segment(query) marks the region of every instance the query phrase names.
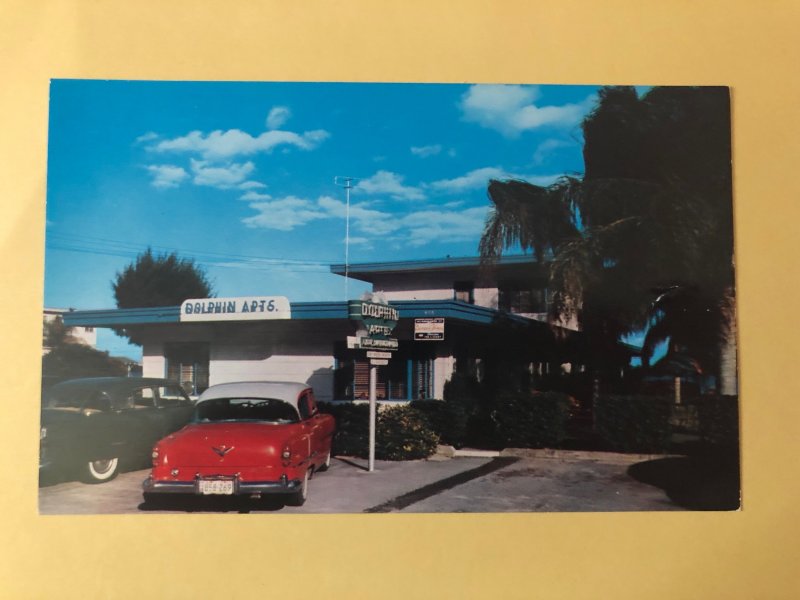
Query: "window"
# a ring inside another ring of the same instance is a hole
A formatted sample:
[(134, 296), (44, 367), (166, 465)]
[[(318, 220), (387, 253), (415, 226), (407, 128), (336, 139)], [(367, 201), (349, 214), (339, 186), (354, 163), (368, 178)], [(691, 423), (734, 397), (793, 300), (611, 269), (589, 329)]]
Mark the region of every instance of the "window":
[(516, 286), (504, 286), (499, 289), (499, 309), (513, 313), (542, 313), (547, 312), (549, 296), (546, 288), (523, 288)]
[(469, 281), (454, 282), (454, 299), (458, 301), (474, 304), (474, 283)]
[(183, 389), (190, 395), (198, 395), (208, 388), (209, 382), (209, 345), (205, 343), (176, 343), (165, 345), (165, 355), (167, 366), (167, 378), (179, 382)]
[(277, 423), (293, 423), (298, 421), (298, 415), (293, 406), (281, 400), (269, 398), (219, 398), (202, 402), (197, 405), (193, 421), (204, 423), (226, 421), (259, 421)]
[(158, 398), (158, 407), (180, 406), (186, 406), (190, 401), (183, 389), (177, 386), (161, 386), (157, 388)]
[(141, 408), (151, 408), (155, 407), (155, 395), (152, 388), (142, 388), (134, 391), (128, 398), (126, 402), (126, 407)]
[[(376, 396), (377, 400), (406, 400), (434, 398), (433, 358), (425, 356), (419, 357), (410, 357), (406, 354), (395, 352), (388, 365), (377, 367)], [(363, 352), (341, 351), (337, 355), (337, 368), (334, 375), (334, 395), (337, 400), (369, 400), (369, 381), (370, 361), (363, 356)]]

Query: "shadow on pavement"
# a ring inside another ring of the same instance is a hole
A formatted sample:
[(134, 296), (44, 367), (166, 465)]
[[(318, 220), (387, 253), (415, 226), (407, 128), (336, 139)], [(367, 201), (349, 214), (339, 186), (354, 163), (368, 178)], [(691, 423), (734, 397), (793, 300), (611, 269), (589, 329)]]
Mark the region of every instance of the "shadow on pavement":
[(364, 471), (369, 471), (368, 465), (360, 464), (353, 458), (340, 456), (336, 455), (335, 458), (339, 461)]
[(138, 505), (138, 509), (143, 512), (154, 511), (170, 511), (191, 513), (198, 512), (236, 513), (245, 514), (255, 511), (263, 512), (281, 510), (286, 504), (278, 497), (269, 497), (257, 499), (237, 497), (232, 498), (212, 497), (201, 497), (190, 495), (175, 495), (150, 499)]
[(673, 457), (651, 460), (631, 465), (628, 470), (629, 475), (638, 481), (663, 489), (669, 498), (677, 504), (691, 510), (724, 511), (736, 510), (740, 509), (740, 478), (739, 461), (737, 455), (721, 455)]

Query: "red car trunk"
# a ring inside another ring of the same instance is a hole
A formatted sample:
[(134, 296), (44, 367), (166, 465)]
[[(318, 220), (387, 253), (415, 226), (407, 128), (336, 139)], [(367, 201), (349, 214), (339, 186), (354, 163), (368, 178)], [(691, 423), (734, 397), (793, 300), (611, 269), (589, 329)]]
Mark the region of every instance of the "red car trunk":
[(214, 423), (189, 425), (180, 431), (166, 438), (160, 444), (159, 463), (170, 468), (189, 467), (240, 467), (277, 466), (281, 465), (281, 452), (287, 440), (302, 433), (302, 425), (298, 424), (281, 425), (258, 423)]

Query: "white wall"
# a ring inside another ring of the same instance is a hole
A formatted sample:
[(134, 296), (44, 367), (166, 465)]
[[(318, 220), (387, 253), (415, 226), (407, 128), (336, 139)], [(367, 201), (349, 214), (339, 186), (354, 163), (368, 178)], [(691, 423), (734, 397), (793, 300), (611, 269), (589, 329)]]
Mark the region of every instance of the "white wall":
[(445, 383), (452, 377), (455, 365), (455, 357), (449, 356), (437, 356), (434, 361), (434, 398), (439, 399), (443, 399), (443, 392)]
[(309, 348), (280, 346), (269, 349), (264, 347), (214, 344), (211, 348), (210, 365), (210, 385), (233, 381), (264, 380), (293, 381), (311, 384), (314, 389), (317, 399), (321, 401), (332, 401), (334, 360), (332, 354), (328, 355), (311, 353)]
[[(443, 282), (439, 280), (433, 280), (423, 277), (413, 280), (407, 278), (399, 284), (387, 281), (376, 282), (374, 288), (376, 292), (384, 292), (386, 299), (390, 301), (395, 300), (453, 300), (455, 295), (453, 287), (442, 287)], [(495, 309), (498, 308), (499, 297), (498, 288), (494, 287), (487, 288), (474, 288), (474, 303), (479, 306)]]
[(160, 378), (166, 377), (166, 360), (163, 354), (163, 344), (158, 342), (146, 342), (143, 345), (142, 368), (142, 376)]

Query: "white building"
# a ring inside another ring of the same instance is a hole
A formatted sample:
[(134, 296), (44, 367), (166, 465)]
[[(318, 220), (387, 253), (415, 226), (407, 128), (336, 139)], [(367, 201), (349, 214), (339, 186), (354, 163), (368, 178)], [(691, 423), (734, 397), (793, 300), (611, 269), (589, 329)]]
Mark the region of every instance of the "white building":
[[(74, 342), (83, 344), (95, 348), (97, 341), (97, 333), (94, 326), (87, 325), (85, 326), (72, 326), (69, 335)], [(43, 315), (43, 322), (46, 324), (58, 319), (63, 320), (64, 315), (72, 311), (72, 309), (50, 308), (44, 308)], [(51, 351), (50, 347), (43, 345), (43, 355)]]
[[(469, 258), (353, 264), (347, 270), (350, 277), (372, 283), (374, 292), (382, 292), (391, 305), (399, 311), (399, 321), (392, 335), (400, 342), (388, 365), (378, 368), (378, 398), (387, 402), (426, 398), (442, 398), (444, 385), (454, 371), (492, 360), (518, 360), (540, 372), (583, 361), (579, 332), (563, 329), (558, 336), (543, 320), (547, 311), (546, 270), (528, 255), (501, 258), (490, 270), (482, 267), (478, 258)], [(288, 318), (251, 318), (242, 320), (212, 309), (198, 321), (185, 321), (180, 306), (151, 308), (80, 311), (65, 314), (66, 325), (85, 327), (135, 327), (143, 345), (143, 375), (179, 379), (194, 395), (217, 383), (247, 380), (290, 380), (311, 383), (321, 401), (357, 400), (367, 398), (369, 361), (364, 350), (348, 349), (347, 338), (355, 335), (356, 323), (348, 318), (348, 302), (291, 302), (290, 298)], [(331, 272), (344, 275), (345, 265), (332, 265)]]

